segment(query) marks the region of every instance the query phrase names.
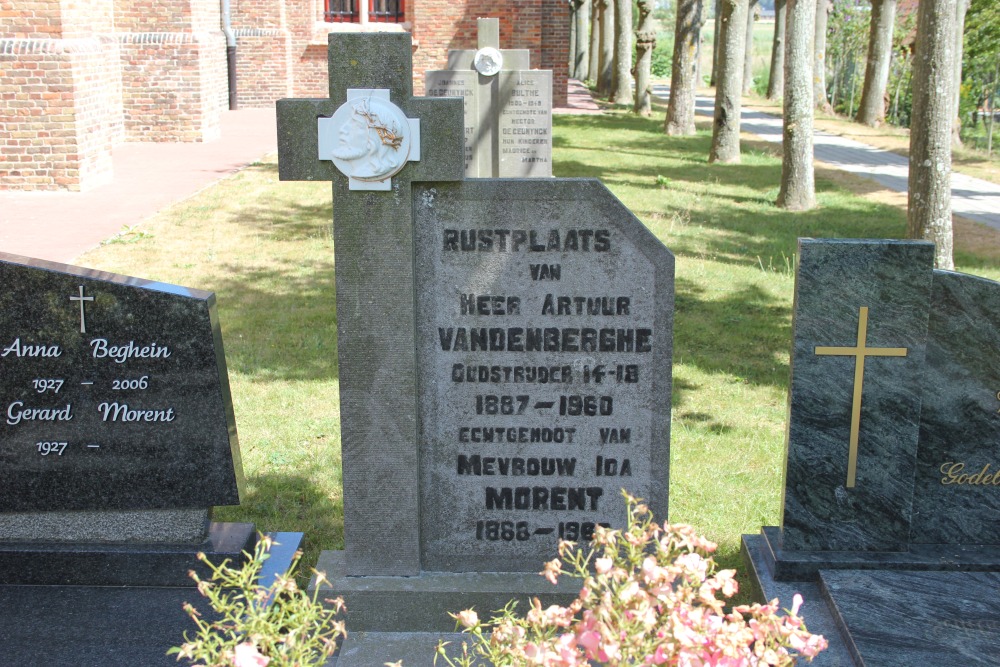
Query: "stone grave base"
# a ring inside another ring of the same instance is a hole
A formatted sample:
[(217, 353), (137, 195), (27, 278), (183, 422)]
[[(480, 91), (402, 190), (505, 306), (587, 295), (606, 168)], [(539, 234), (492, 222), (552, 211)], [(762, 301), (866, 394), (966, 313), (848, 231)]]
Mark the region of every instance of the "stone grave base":
[(386, 664), (402, 660), (404, 667), (446, 667), (442, 659), (434, 666), (434, 659), (439, 641), (448, 643), (446, 650), (449, 656), (455, 657), (461, 654), (462, 641), (470, 642), (469, 636), (454, 632), (441, 633), (387, 632), (350, 632), (336, 654), (326, 662), (324, 667), (382, 667)]
[[(342, 597), (347, 607), (347, 626), (349, 632), (406, 632), (453, 633), (457, 623), (447, 614), (473, 607), (482, 618), (488, 618), (493, 611), (501, 609), (512, 599), (516, 599), (520, 609), (525, 610), (531, 598), (538, 597), (544, 606), (555, 604), (567, 605), (580, 593), (580, 580), (562, 576), (558, 585), (552, 586), (536, 572), (471, 572), (465, 573), (425, 572), (413, 577), (387, 576), (347, 576), (343, 551), (323, 551), (319, 557), (316, 570), (324, 573), (331, 583), (321, 586), (321, 598)], [(315, 577), (309, 588), (315, 588)]]
[[(166, 655), (167, 649), (182, 644), (184, 631), (193, 633), (196, 629), (182, 608), (183, 602), (190, 602), (201, 612), (207, 614), (210, 610), (205, 600), (198, 593), (191, 578), (181, 584), (132, 586), (110, 585), (0, 585), (0, 623), (3, 639), (0, 643), (0, 665), (60, 667), (99, 665), (103, 667), (149, 667), (179, 665), (175, 657)], [(276, 574), (287, 570), (302, 538), (302, 533), (272, 533), (275, 543), (261, 576), (262, 583), (268, 585)], [(146, 567), (153, 572), (159, 564), (189, 570), (195, 566), (195, 551), (188, 550), (185, 564), (178, 556), (162, 561), (155, 552), (143, 566), (144, 554), (133, 552), (130, 557), (120, 553), (104, 567), (105, 571), (126, 563), (134, 575)], [(65, 559), (49, 564), (72, 579), (72, 561), (68, 552)], [(9, 580), (16, 579), (18, 572), (5, 564), (2, 575)], [(85, 551), (82, 566), (86, 572), (91, 568)], [(252, 524), (229, 524), (236, 527)]]
[(194, 569), (202, 575), (210, 571), (196, 559), (197, 552), (204, 552), (215, 564), (227, 559), (242, 559), (241, 552), (252, 550), (256, 540), (256, 531), (251, 523), (213, 523), (209, 525), (207, 538), (203, 542), (190, 544), (152, 544), (146, 543), (72, 544), (21, 542), (0, 543), (0, 584), (112, 586), (176, 586), (185, 587), (193, 585), (187, 572)]
[(769, 570), (766, 539), (757, 535), (743, 535), (743, 554), (761, 598), (779, 598), (783, 606), (790, 607), (794, 593), (801, 593), (805, 600), (802, 612), (810, 631), (823, 634), (831, 645), (810, 664), (820, 667), (931, 665), (938, 667), (963, 667), (996, 664), (1000, 648), (1000, 572), (917, 571), (898, 569), (819, 569), (810, 581), (777, 581)]
[(762, 528), (760, 539), (762, 554), (772, 575), (779, 581), (794, 581), (815, 580), (820, 570), (854, 569), (859, 570), (879, 570), (1000, 572), (1000, 548), (991, 546), (929, 545), (912, 544), (906, 552), (840, 552), (792, 551), (779, 548), (780, 528), (771, 526)]

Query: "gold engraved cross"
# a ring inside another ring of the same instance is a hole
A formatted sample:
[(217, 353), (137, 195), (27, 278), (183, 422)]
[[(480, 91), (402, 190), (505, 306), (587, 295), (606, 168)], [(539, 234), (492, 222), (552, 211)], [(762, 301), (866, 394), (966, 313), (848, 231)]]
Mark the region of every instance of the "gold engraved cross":
[(851, 422), (849, 455), (846, 487), (851, 489), (855, 486), (860, 417), (865, 363), (865, 357), (873, 356), (906, 357), (908, 348), (869, 348), (866, 344), (868, 320), (868, 307), (861, 306), (859, 310), (859, 321), (856, 347), (841, 347), (815, 346), (815, 355), (852, 356), (856, 358)]

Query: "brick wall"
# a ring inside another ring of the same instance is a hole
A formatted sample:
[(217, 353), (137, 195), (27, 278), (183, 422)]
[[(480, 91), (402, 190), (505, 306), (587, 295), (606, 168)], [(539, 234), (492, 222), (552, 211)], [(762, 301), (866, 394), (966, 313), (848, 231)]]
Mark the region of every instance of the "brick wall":
[(111, 37), (113, 0), (91, 0), (87, 3), (46, 0), (0, 0), (0, 189), (87, 190), (109, 181), (112, 177), (111, 148), (123, 138), (120, 77), (116, 43)]
[[(232, 23), (236, 37), (237, 85), (237, 102), (239, 107), (271, 107), (277, 99), (294, 96), (294, 78), (292, 52), (293, 37), (287, 22), (287, 0), (240, 0), (232, 2)], [(310, 22), (309, 9), (303, 6), (301, 15), (295, 22), (305, 24)]]
[(125, 134), (128, 140), (145, 141), (208, 141), (219, 136), (221, 111), (228, 106), (225, 38), (221, 30), (221, 10), (219, 0), (115, 0), (116, 35), (120, 45)]

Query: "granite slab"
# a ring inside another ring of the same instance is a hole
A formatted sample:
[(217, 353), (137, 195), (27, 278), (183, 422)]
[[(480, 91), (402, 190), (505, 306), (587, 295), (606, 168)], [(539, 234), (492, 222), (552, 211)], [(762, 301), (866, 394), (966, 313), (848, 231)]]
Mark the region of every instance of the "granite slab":
[(224, 559), (241, 560), (243, 552), (252, 550), (257, 535), (252, 523), (211, 523), (207, 538), (196, 544), (143, 543), (66, 543), (8, 542), (0, 543), (0, 584), (24, 584), (110, 586), (191, 586), (189, 571), (194, 570), (204, 575), (209, 570), (195, 558), (199, 552), (204, 552), (216, 563)]
[(771, 574), (779, 581), (808, 581), (815, 580), (820, 570), (843, 569), (887, 570), (960, 571), (1000, 571), (1000, 549), (995, 545), (928, 544), (911, 544), (904, 550), (896, 552), (876, 551), (832, 551), (792, 550), (781, 547), (779, 527), (763, 527), (760, 536), (754, 536), (761, 540), (761, 548)]
[(858, 665), (868, 667), (932, 665), (936, 667), (977, 667), (997, 664), (1000, 648), (1000, 572), (925, 572), (857, 571), (821, 571), (820, 585), (846, 638), (846, 645)]
[[(189, 578), (183, 585), (150, 586), (0, 585), (0, 664), (21, 667), (166, 667), (180, 664), (166, 650), (183, 643), (183, 632), (194, 632), (195, 627), (181, 606), (188, 601), (207, 616), (211, 610)], [(301, 540), (301, 533), (274, 533), (275, 544), (261, 576), (262, 585), (270, 585), (276, 573), (286, 571)], [(9, 580), (10, 572), (6, 564), (1, 570)]]

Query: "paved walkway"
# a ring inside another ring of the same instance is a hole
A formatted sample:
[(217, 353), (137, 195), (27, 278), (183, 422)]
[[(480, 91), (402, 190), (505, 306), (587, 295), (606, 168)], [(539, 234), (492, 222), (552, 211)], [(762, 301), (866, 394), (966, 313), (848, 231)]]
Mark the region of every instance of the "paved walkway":
[[(898, 192), (907, 193), (908, 173), (908, 159), (895, 153), (876, 148), (860, 142), (823, 132), (817, 131), (814, 135), (814, 155), (817, 160), (874, 181), (886, 188)], [(955, 214), (1000, 230), (1000, 185), (954, 172), (952, 178), (952, 210)], [(780, 143), (782, 139), (782, 120), (780, 116), (763, 112), (743, 109), (741, 115), (741, 131), (753, 134), (769, 142)], [(696, 114), (712, 116), (714, 100), (700, 95), (696, 102)], [(654, 95), (666, 104), (670, 88), (665, 85), (654, 86)]]
[(201, 143), (180, 143), (126, 142), (114, 147), (112, 155), (115, 181), (86, 192), (30, 192), (0, 191), (0, 251), (67, 263), (127, 227), (135, 225), (167, 206), (187, 198), (223, 177), (277, 150), (275, 111), (271, 108), (223, 111), (220, 139)]

